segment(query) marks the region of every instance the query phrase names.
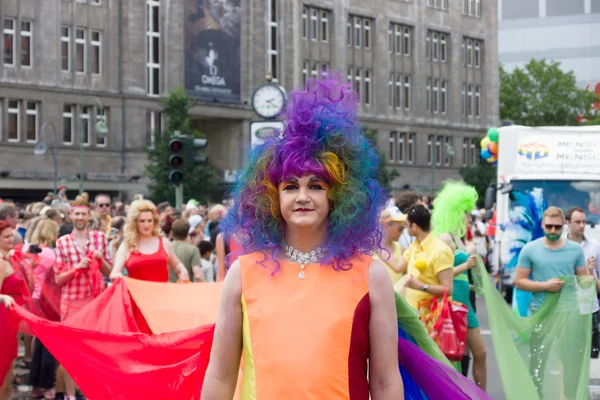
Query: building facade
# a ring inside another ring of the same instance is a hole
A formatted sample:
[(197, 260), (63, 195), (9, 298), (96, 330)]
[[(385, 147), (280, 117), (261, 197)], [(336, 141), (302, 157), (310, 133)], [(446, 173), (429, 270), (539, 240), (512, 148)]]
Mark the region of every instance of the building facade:
[(561, 62), (561, 67), (566, 71), (573, 71), (580, 87), (600, 90), (600, 54), (600, 0), (499, 0), (499, 57), (506, 69), (510, 71), (517, 67), (521, 67), (532, 59), (547, 59)]
[[(190, 86), (188, 75), (205, 63), (212, 73), (200, 79), (219, 85), (224, 69), (235, 75), (239, 93), (225, 97), (203, 96), (191, 110), (194, 127), (207, 136), (209, 161), (224, 182), (245, 164), (250, 138), (250, 122), (258, 119), (249, 104), (253, 91), (269, 76), (288, 91), (301, 87), (309, 77), (317, 77), (325, 70), (335, 69), (352, 80), (360, 97), (360, 116), (365, 126), (377, 131), (377, 144), (385, 155), (386, 165), (402, 173), (392, 184), (396, 191), (408, 186), (427, 192), (447, 178), (458, 178), (458, 167), (478, 163), (478, 138), (498, 121), (497, 3), (480, 0), (375, 0), (370, 2), (343, 0), (298, 1), (294, 0), (199, 1), (187, 0), (0, 0), (2, 29), (0, 77), (0, 197), (23, 198), (52, 190), (54, 171), (52, 156), (34, 157), (35, 145), (41, 141), (56, 150), (59, 180), (70, 190), (77, 190), (82, 171), (87, 192), (106, 192), (126, 198), (145, 191), (146, 182), (141, 178), (146, 160), (145, 146), (151, 146), (165, 125), (160, 101), (173, 89), (182, 85)], [(212, 45), (221, 39), (206, 39), (212, 50), (194, 49), (194, 39), (217, 27), (238, 38), (238, 45), (227, 51), (238, 54), (236, 59), (222, 49), (214, 50)], [(229, 61), (215, 69), (217, 56)], [(107, 124), (107, 134), (97, 128), (98, 122)]]

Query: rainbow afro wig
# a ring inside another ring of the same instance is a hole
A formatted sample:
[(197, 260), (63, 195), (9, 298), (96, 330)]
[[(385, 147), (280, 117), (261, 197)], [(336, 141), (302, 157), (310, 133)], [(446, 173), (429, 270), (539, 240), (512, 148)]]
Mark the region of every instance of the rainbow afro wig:
[(331, 187), (328, 192), (331, 208), (328, 220), (327, 247), (327, 256), (322, 260), (323, 264), (333, 263), (334, 269), (351, 269), (350, 259), (359, 252), (370, 253), (379, 247), (381, 235), (378, 218), (389, 197), (375, 178), (380, 160), (377, 152), (362, 134), (357, 115), (357, 95), (352, 89), (352, 83), (343, 82), (337, 74), (330, 74), (321, 80), (309, 79), (305, 91), (291, 92), (285, 112), (286, 127), (281, 134), (270, 138), (250, 151), (248, 168), (239, 175), (232, 193), (234, 205), (220, 226), (226, 240), (234, 234), (246, 253), (260, 251), (267, 257), (284, 246), (286, 221), (281, 216), (277, 185), (284, 179), (313, 174), (327, 181)]
[(474, 187), (458, 181), (446, 181), (443, 186), (442, 190), (438, 193), (433, 203), (433, 211), (431, 217), (431, 221), (433, 229), (433, 233), (438, 236), (444, 233), (449, 233), (457, 236), (461, 238), (466, 234), (465, 213), (470, 213), (475, 207), (478, 199), (478, 195)]

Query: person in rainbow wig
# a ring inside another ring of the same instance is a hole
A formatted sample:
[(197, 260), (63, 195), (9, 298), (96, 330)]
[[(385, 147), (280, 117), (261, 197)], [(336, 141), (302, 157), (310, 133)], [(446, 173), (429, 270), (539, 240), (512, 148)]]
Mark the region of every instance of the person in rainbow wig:
[(337, 74), (331, 74), (321, 80), (310, 79), (305, 90), (291, 93), (286, 112), (286, 128), (279, 136), (270, 138), (250, 151), (249, 166), (240, 176), (233, 191), (234, 205), (221, 225), (225, 239), (234, 235), (245, 252), (232, 265), (224, 281), (209, 364), (202, 387), (201, 399), (232, 399), (236, 388), (240, 359), (243, 354), (242, 399), (295, 399), (358, 400), (451, 398), (456, 399), (485, 398), (450, 366), (407, 304), (395, 295), (385, 264), (368, 256), (381, 248), (379, 217), (389, 198), (375, 178), (379, 159), (376, 151), (362, 134), (357, 115), (357, 97), (350, 82), (342, 82)]
[(476, 266), (476, 249), (466, 245), (465, 240), (468, 227), (469, 216), (475, 207), (478, 197), (475, 188), (462, 182), (454, 181), (446, 181), (442, 189), (437, 195), (433, 203), (432, 222), (433, 233), (448, 245), (454, 252), (454, 283), (453, 300), (460, 302), (468, 306), (469, 310), (467, 316), (467, 344), (473, 356), (473, 377), (476, 384), (485, 391), (487, 382), (486, 349), (481, 334), (479, 323), (470, 299), (470, 287), (468, 271)]

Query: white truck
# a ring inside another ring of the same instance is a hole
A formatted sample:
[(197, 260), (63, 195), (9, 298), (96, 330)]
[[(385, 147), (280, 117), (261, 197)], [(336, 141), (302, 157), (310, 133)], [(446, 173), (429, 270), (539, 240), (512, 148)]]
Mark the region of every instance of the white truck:
[[(586, 236), (594, 241), (600, 238), (600, 229), (596, 227), (600, 222), (600, 126), (572, 127), (529, 127), (513, 125), (499, 128), (498, 168), (497, 181), (495, 187), (496, 217), (496, 240), (497, 246), (493, 263), (499, 267), (500, 287), (507, 300), (511, 299), (514, 280), (514, 268), (506, 267), (511, 258), (508, 251), (513, 245), (503, 231), (509, 222), (515, 205), (511, 195), (516, 191), (529, 194), (535, 189), (541, 189), (548, 206), (557, 206), (566, 211), (569, 207), (578, 206), (586, 210), (587, 218)], [(494, 191), (489, 193), (486, 199), (486, 206), (490, 206)]]

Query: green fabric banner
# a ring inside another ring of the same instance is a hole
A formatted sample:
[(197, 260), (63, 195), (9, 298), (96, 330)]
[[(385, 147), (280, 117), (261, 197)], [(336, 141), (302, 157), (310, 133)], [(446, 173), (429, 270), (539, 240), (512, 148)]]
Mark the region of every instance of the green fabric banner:
[(589, 400), (589, 380), (591, 341), (591, 317), (593, 300), (596, 295), (595, 281), (591, 278), (570, 276), (562, 278), (566, 283), (558, 293), (548, 293), (542, 306), (529, 317), (523, 318), (514, 314), (511, 308), (493, 284), (480, 258), (477, 267), (473, 272), (473, 279), (477, 294), (483, 294), (487, 308), (495, 353), (505, 394), (507, 400)]

